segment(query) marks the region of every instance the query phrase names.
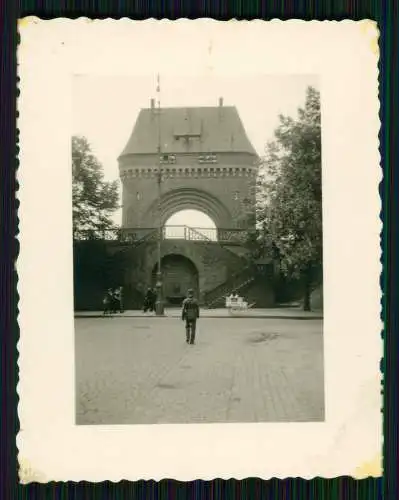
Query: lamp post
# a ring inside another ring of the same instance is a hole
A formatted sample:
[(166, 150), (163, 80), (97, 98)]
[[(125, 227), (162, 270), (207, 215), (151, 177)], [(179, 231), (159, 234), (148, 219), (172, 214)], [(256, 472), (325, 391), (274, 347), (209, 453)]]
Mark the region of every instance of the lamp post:
[(156, 279), (156, 287), (157, 295), (155, 307), (155, 311), (157, 316), (164, 316), (164, 306), (162, 294), (162, 288), (163, 284), (162, 282), (161, 259), (161, 245), (163, 234), (161, 208), (161, 184), (162, 180), (160, 167), (157, 174), (158, 194), (158, 214), (159, 212), (158, 238), (157, 253), (158, 261)]
[(160, 102), (160, 79), (158, 74), (157, 81), (158, 107), (158, 145), (157, 149), (158, 155), (157, 183), (158, 193), (158, 239), (157, 252), (158, 261), (156, 279), (156, 290), (157, 294), (155, 306), (155, 312), (157, 316), (164, 316), (164, 306), (162, 290), (163, 286), (162, 280), (161, 261), (161, 246), (163, 234), (162, 221), (161, 192), (162, 173), (161, 170), (161, 119), (160, 115), (161, 111)]

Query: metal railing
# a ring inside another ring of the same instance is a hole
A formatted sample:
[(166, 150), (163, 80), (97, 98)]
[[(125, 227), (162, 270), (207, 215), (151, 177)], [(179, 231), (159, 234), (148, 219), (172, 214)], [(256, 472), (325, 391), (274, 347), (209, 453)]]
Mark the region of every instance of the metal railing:
[[(204, 242), (216, 242), (220, 244), (238, 244), (243, 245), (248, 241), (252, 231), (244, 229), (227, 229), (205, 228), (199, 228), (187, 226), (164, 226), (161, 232), (163, 240), (180, 240)], [(152, 227), (150, 228), (125, 228), (98, 230), (86, 229), (75, 231), (73, 237), (77, 241), (92, 241), (97, 240), (117, 242), (123, 244), (131, 244), (135, 245), (147, 241), (157, 241), (159, 237), (159, 233), (157, 228)]]
[(253, 266), (249, 265), (240, 271), (234, 274), (225, 281), (225, 282), (211, 290), (205, 294), (205, 301), (208, 307), (215, 306), (219, 301), (220, 303), (224, 302), (226, 296), (233, 292), (237, 291), (253, 281), (255, 278), (255, 270)]
[(242, 244), (248, 241), (249, 235), (255, 231), (244, 229), (222, 229), (224, 228), (218, 230), (218, 241), (226, 243), (240, 243)]
[(203, 228), (199, 228), (188, 226), (167, 226), (163, 227), (163, 239), (182, 239), (190, 241), (213, 241), (221, 243), (238, 243), (242, 244), (246, 242), (253, 231), (246, 229)]
[(92, 241), (96, 240), (115, 241), (119, 240), (119, 229), (96, 230), (90, 229), (84, 229), (80, 230), (74, 231), (73, 236), (74, 240), (81, 241)]
[[(233, 229), (197, 228), (184, 225), (178, 226), (168, 226), (162, 227), (162, 239), (177, 239), (191, 241), (203, 241), (223, 243), (238, 243), (243, 244), (247, 241), (251, 231), (244, 229)], [(112, 241), (129, 244), (134, 244), (139, 242), (155, 240), (156, 241), (158, 237), (157, 228), (119, 228), (117, 229), (95, 230), (83, 230), (75, 231), (74, 235), (74, 239), (78, 241), (88, 241), (97, 240)]]
[(190, 241), (217, 241), (217, 236), (218, 236), (216, 228), (194, 228), (187, 226), (182, 226), (168, 225), (163, 228), (163, 239), (182, 239)]
[(154, 232), (156, 232), (156, 228), (131, 228), (133, 229), (117, 228), (119, 229), (95, 230), (83, 230), (75, 231), (73, 236), (76, 241), (92, 241), (97, 240), (112, 241), (124, 243), (133, 243), (146, 240), (150, 237), (152, 237)]

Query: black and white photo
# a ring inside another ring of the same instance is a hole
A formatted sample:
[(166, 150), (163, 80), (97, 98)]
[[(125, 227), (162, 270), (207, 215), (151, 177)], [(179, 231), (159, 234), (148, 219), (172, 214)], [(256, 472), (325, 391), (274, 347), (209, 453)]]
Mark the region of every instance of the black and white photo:
[[(164, 80), (155, 72), (144, 80), (76, 77), (73, 83), (75, 133), (72, 142), (76, 391), (76, 424), (127, 424), (243, 422), (303, 422), (324, 420), (322, 214), (320, 93), (317, 75), (261, 76), (251, 80), (203, 78), (198, 81), (180, 76)], [(123, 314), (116, 295), (122, 287), (124, 304)], [(178, 90), (182, 88), (199, 91), (183, 97)], [(128, 138), (119, 153), (111, 147)], [(195, 300), (194, 316), (185, 308)], [(188, 333), (199, 317), (197, 333)], [(183, 334), (182, 320), (187, 321), (187, 339)], [(228, 97), (217, 97), (217, 90), (224, 90)], [(122, 124), (110, 129), (109, 122)], [(124, 92), (128, 88), (136, 88), (136, 92)]]
[(376, 476), (382, 471), (381, 382), (380, 199), (378, 67), (377, 29), (372, 22), (232, 21), (195, 20), (155, 21), (65, 19), (43, 20), (28, 18), (19, 24), (21, 40), (18, 50), (20, 93), (18, 102), (20, 141), (18, 179), (19, 256), (17, 263), (19, 305), (18, 386), (20, 432), (17, 439), (21, 482), (130, 480), (173, 478), (184, 481), (210, 478)]

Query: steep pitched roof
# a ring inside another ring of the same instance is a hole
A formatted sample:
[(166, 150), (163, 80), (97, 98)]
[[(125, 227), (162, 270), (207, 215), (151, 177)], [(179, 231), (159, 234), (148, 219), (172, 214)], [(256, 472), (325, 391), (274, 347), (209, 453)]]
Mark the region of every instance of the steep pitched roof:
[[(162, 152), (167, 153), (207, 152), (211, 153), (234, 152), (248, 153), (257, 156), (256, 152), (248, 138), (236, 108), (225, 106), (217, 107), (199, 107), (161, 108), (160, 120)], [(149, 154), (157, 152), (159, 127), (158, 122), (159, 110), (155, 109), (141, 109), (128, 143), (120, 156), (135, 154)]]

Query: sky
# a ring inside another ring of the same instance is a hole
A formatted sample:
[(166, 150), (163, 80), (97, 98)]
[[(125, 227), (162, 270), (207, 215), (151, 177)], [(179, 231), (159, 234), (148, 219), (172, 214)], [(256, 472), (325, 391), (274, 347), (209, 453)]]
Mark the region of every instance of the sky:
[[(303, 106), (307, 86), (311, 85), (320, 90), (317, 75), (293, 75), (225, 76), (187, 77), (178, 75), (174, 76), (160, 74), (160, 91), (161, 107), (196, 106), (218, 106), (219, 97), (223, 97), (225, 106), (236, 106), (249, 138), (259, 155), (263, 155), (265, 146), (273, 138), (274, 132), (279, 123), (278, 115), (296, 116), (298, 107)], [(76, 75), (73, 80), (73, 135), (84, 135), (90, 143), (93, 153), (103, 165), (106, 180), (114, 180), (119, 178), (117, 158), (128, 141), (140, 109), (150, 107), (150, 98), (156, 98), (156, 73), (146, 76), (92, 76)], [(194, 218), (196, 227), (209, 227), (209, 221), (192, 213), (174, 217), (173, 224), (181, 224)], [(114, 217), (116, 223), (120, 223), (121, 215), (119, 210)]]

